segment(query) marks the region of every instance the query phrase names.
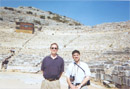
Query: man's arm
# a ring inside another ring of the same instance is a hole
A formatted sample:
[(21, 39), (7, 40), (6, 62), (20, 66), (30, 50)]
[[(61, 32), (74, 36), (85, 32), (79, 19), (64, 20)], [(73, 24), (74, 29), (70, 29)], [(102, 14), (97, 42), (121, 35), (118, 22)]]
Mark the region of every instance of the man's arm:
[(85, 78), (84, 79), (78, 87), (80, 87), (77, 89), (81, 89), (79, 88), (84, 85), (86, 83), (87, 83), (88, 80), (90, 80), (91, 73), (89, 68), (88, 65), (85, 64), (85, 66), (86, 66), (84, 70), (85, 70), (85, 73), (87, 73)]
[(64, 60), (63, 60), (61, 68), (61, 72), (59, 78), (59, 80), (62, 75), (64, 71)]
[(89, 80), (90, 80), (90, 77), (88, 76), (84, 78), (84, 80), (80, 83), (81, 84), (76, 87), (79, 89)]
[(62, 72), (59, 77), (59, 79), (60, 79), (63, 73), (64, 72)]
[(66, 77), (67, 78), (67, 82), (70, 88), (71, 89), (76, 89), (76, 86), (75, 86), (71, 83), (70, 78)]
[(43, 63), (44, 58), (40, 63), (41, 63), (41, 70), (44, 75), (44, 70), (43, 72), (44, 68), (44, 61)]
[(45, 71), (41, 70), (43, 74), (45, 73), (43, 72)]

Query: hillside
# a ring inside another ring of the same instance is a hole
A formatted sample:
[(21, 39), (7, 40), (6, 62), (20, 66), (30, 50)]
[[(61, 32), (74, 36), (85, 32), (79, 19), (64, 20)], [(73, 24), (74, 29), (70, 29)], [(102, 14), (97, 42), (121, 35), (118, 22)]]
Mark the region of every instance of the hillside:
[(65, 16), (62, 16), (58, 14), (54, 13), (50, 11), (43, 11), (33, 7), (20, 7), (16, 8), (8, 7), (0, 7), (0, 23), (3, 25), (7, 25), (11, 27), (14, 27), (14, 22), (20, 21), (21, 22), (25, 22), (34, 23), (36, 27), (36, 25), (44, 26), (59, 25), (65, 25), (69, 26), (67, 25), (75, 26), (75, 25), (77, 26), (82, 25), (80, 23), (72, 19)]

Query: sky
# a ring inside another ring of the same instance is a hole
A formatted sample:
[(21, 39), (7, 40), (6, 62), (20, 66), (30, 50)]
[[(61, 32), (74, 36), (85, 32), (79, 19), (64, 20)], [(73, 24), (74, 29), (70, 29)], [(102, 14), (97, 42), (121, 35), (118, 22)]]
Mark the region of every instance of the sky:
[(0, 7), (14, 7), (16, 8), (20, 6), (31, 6), (37, 8), (41, 10), (48, 11), (50, 11), (57, 14), (71, 18), (87, 26), (93, 26), (99, 24), (105, 23), (118, 22), (126, 21), (130, 20), (130, 1), (124, 0), (120, 1), (116, 0), (107, 0), (109, 1), (103, 0), (98, 1), (96, 0), (0, 0)]

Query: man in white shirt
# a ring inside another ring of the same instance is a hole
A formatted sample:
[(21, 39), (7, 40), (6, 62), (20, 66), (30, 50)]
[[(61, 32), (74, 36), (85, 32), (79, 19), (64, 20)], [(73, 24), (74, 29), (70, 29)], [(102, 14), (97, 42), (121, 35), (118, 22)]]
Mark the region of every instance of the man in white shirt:
[(72, 56), (74, 60), (74, 62), (70, 63), (66, 72), (67, 80), (68, 86), (69, 84), (69, 89), (87, 89), (87, 85), (86, 84), (89, 79), (90, 81), (90, 77), (91, 73), (89, 68), (87, 64), (83, 62), (80, 61), (80, 52), (78, 50), (74, 50), (72, 53)]

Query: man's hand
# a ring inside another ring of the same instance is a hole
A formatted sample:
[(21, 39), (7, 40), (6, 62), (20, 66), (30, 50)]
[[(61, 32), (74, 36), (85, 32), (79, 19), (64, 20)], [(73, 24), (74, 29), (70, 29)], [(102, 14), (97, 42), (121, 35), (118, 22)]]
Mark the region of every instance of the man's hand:
[(76, 88), (76, 89), (80, 89), (81, 87), (81, 85), (77, 85)]
[(75, 87), (72, 83), (70, 86), (70, 89), (77, 89), (76, 86)]

